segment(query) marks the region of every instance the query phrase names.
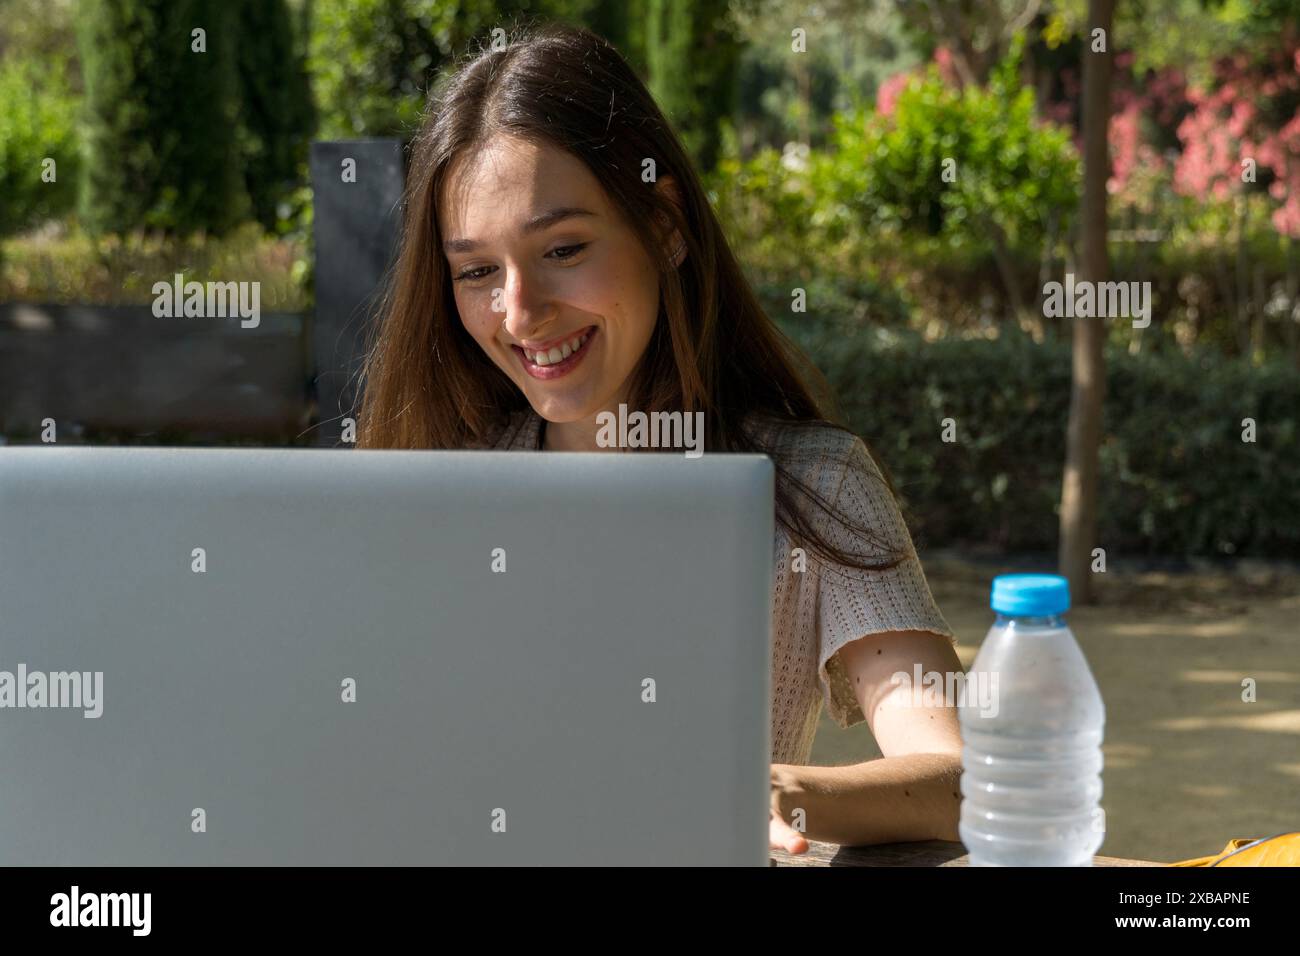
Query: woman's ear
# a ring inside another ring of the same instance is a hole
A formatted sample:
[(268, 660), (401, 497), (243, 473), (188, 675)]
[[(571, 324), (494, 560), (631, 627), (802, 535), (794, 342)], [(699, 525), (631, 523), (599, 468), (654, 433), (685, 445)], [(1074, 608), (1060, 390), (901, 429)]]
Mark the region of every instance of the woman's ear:
[[(679, 230), (670, 223), (664, 223), (669, 230), (666, 240), (669, 257), (674, 266), (678, 266), (686, 259), (687, 250), (686, 243)], [(656, 181), (655, 187), (662, 195), (667, 195), (680, 212), (682, 208), (682, 199), (680, 189), (673, 176), (664, 176)]]

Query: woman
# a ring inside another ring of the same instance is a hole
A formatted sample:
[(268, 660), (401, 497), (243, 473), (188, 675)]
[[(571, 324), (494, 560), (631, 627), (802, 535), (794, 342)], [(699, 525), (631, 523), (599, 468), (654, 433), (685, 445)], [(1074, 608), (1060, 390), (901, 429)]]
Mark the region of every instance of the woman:
[[(401, 247), (367, 365), (357, 444), (372, 448), (526, 448), (550, 451), (599, 450), (597, 415), (618, 410), (702, 413), (706, 452), (767, 452), (777, 467), (773, 658), (771, 844), (797, 853), (807, 850), (806, 838), (851, 844), (958, 838), (960, 739), (954, 706), (918, 707), (897, 673), (961, 671), (950, 630), (935, 605), (889, 487), (861, 440), (829, 422), (807, 382), (825, 385), (764, 315), (731, 253), (691, 163), (643, 84), (609, 43), (582, 29), (554, 26), (531, 32), (465, 63), (434, 98), (412, 150)], [(823, 700), (840, 727), (868, 720), (884, 757), (844, 768), (806, 766)]]

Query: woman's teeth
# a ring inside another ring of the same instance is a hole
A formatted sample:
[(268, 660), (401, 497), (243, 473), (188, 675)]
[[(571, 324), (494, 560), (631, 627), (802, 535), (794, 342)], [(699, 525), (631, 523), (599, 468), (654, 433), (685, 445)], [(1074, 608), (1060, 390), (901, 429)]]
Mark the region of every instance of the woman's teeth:
[(585, 332), (547, 351), (523, 351), (528, 360), (539, 366), (545, 366), (557, 363), (569, 357), (574, 352), (578, 350), (586, 340), (590, 333)]

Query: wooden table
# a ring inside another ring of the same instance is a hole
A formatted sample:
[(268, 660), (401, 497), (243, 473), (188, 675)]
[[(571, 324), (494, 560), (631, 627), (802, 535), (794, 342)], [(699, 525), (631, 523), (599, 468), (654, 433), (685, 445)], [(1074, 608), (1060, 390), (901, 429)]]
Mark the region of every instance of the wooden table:
[[(960, 842), (936, 841), (888, 844), (860, 847), (851, 847), (810, 841), (808, 852), (801, 854), (790, 854), (783, 850), (770, 850), (771, 866), (811, 866), (889, 867), (906, 866), (969, 866), (969, 856)], [(1095, 856), (1094, 866), (1121, 867), (1146, 867), (1167, 865), (1149, 861)]]

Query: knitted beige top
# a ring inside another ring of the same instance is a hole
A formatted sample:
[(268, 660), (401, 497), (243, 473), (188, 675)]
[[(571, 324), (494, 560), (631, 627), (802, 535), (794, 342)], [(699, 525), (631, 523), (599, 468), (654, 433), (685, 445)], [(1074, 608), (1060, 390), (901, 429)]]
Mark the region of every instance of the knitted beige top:
[[(837, 429), (819, 426), (796, 426), (768, 419), (753, 418), (746, 427), (773, 459), (779, 459), (806, 485), (814, 489), (858, 527), (869, 527), (892, 554), (905, 553), (908, 558), (890, 570), (877, 572), (824, 563), (808, 545), (793, 540), (777, 522), (774, 545), (772, 684), (772, 762), (791, 764), (807, 764), (823, 703), (840, 728), (866, 720), (837, 651), (857, 638), (874, 633), (909, 630), (929, 631), (956, 640), (934, 601), (901, 513), (862, 440)], [(867, 558), (867, 564), (888, 559), (885, 551), (812, 508), (809, 513), (819, 530), (840, 549)], [(500, 450), (535, 450), (541, 447), (541, 419), (532, 409), (515, 413), (506, 429), (489, 446)], [(807, 571), (791, 570), (793, 549), (803, 546)]]

